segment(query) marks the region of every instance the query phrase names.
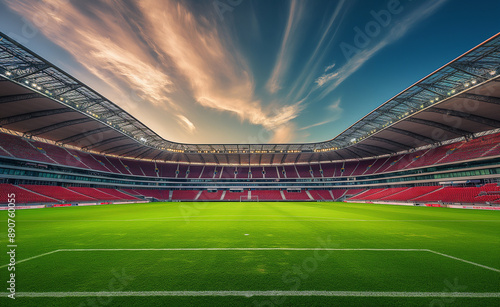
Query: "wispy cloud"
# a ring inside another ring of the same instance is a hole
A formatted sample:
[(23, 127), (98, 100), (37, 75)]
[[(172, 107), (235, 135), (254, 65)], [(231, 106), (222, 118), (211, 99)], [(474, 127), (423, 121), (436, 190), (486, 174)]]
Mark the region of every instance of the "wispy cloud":
[(297, 0), (291, 0), (290, 7), (287, 22), (277, 59), (272, 72), (271, 76), (266, 85), (267, 89), (272, 93), (276, 93), (281, 87), (282, 77), (285, 73), (288, 67), (291, 56), (287, 53), (292, 49), (292, 45), (297, 41), (293, 41), (293, 32), (296, 30), (303, 11), (302, 2), (298, 2)]
[[(331, 73), (325, 74), (318, 78), (315, 82), (319, 87), (320, 87), (327, 83), (331, 80), (336, 78), (339, 76), (340, 72), (333, 72)], [(325, 71), (326, 73), (326, 70)]]
[(414, 26), (437, 11), (447, 0), (440, 0), (436, 1), (428, 1), (410, 14), (400, 22), (392, 27), (391, 31), (384, 36), (378, 43), (371, 47), (361, 50), (336, 71), (324, 74), (316, 79), (317, 88), (327, 86), (321, 94), (320, 99), (324, 97), (335, 89), (345, 80), (353, 74), (360, 68), (378, 52), (385, 47), (401, 38)]
[[(302, 98), (306, 90), (310, 89), (316, 76), (319, 66), (323, 64), (323, 60), (330, 50), (329, 47), (335, 39), (340, 27), (340, 25), (347, 11), (346, 0), (340, 0), (337, 4), (333, 13), (330, 17), (326, 25), (322, 30), (321, 36), (309, 58), (305, 63), (301, 72), (297, 76), (293, 84), (290, 88), (292, 89), (287, 96), (290, 99), (298, 100)], [(324, 73), (331, 69), (336, 65), (334, 63), (325, 68)]]
[(295, 139), (296, 137), (296, 127), (294, 123), (289, 123), (284, 125), (283, 125), (278, 128), (274, 131), (274, 135), (272, 137), (269, 142), (272, 143), (288, 143)]
[(301, 130), (306, 130), (311, 128), (319, 126), (324, 125), (333, 121), (335, 120), (333, 119), (330, 119), (326, 120), (316, 123), (303, 127), (297, 130), (303, 131)]
[(224, 112), (229, 112), (238, 116), (241, 120), (250, 122), (251, 124), (260, 125), (269, 130), (274, 130), (287, 123), (298, 116), (303, 107), (300, 103), (282, 106), (275, 104), (264, 108), (259, 100), (254, 97), (254, 81), (247, 63), (236, 47), (231, 44), (227, 33), (211, 24), (209, 20), (199, 20), (185, 7), (178, 3), (166, 5), (155, 1), (141, 3), (141, 9), (148, 22), (148, 27), (162, 52), (170, 58), (178, 70), (188, 82), (193, 93), (193, 97), (201, 106)]
[(183, 126), (185, 129), (191, 133), (193, 133), (196, 129), (195, 125), (186, 117), (183, 115), (177, 115), (177, 117), (179, 124)]
[[(195, 15), (184, 2), (151, 0), (123, 2), (117, 1), (77, 2), (50, 0), (8, 1), (11, 8), (29, 20), (42, 16), (48, 19), (40, 29), (47, 37), (73, 55), (75, 59), (89, 71), (102, 80), (123, 93), (119, 96), (125, 97), (132, 92), (140, 97), (142, 101), (128, 101), (133, 105), (148, 103), (169, 110), (165, 114), (176, 121), (188, 134), (197, 131), (195, 117), (188, 115), (193, 103), (197, 103), (198, 111), (206, 107), (238, 116), (241, 120), (273, 131), (297, 117), (303, 107), (300, 103), (283, 106), (277, 103), (265, 106), (254, 95), (254, 82), (251, 70), (226, 29), (217, 23), (217, 16), (211, 16), (209, 11), (202, 15)], [(295, 20), (299, 14), (298, 4), (294, 1), (291, 17), (276, 73), (276, 79), (280, 76), (286, 66), (285, 52)], [(186, 99), (178, 100), (179, 95)], [(125, 102), (115, 101), (121, 105)]]
[[(82, 14), (79, 8), (74, 4), (67, 1), (46, 0), (44, 1), (12, 1), (6, 2), (10, 7), (36, 24), (36, 19), (44, 15), (45, 22), (40, 26), (40, 30), (53, 41), (65, 49), (71, 54), (87, 69), (115, 88), (119, 88), (124, 92), (133, 91), (142, 98), (156, 105), (174, 106), (167, 95), (174, 90), (173, 81), (156, 60), (147, 51), (147, 46), (143, 44), (134, 32), (131, 24), (123, 16), (134, 14), (128, 8), (118, 2), (103, 2), (98, 6), (87, 6), (87, 15)], [(109, 18), (110, 14), (114, 18)]]
[(343, 111), (343, 110), (340, 105), (341, 103), (341, 99), (338, 99), (326, 107), (326, 114), (328, 117), (328, 119), (297, 129), (300, 131), (309, 129), (315, 127), (321, 126), (335, 121), (339, 119)]
[(325, 73), (334, 68), (336, 64), (334, 63), (330, 65), (325, 68), (324, 71)]
[(340, 107), (341, 101), (340, 97), (339, 99), (338, 99), (329, 105), (328, 105), (327, 109), (336, 113), (337, 114), (341, 113), (344, 110)]

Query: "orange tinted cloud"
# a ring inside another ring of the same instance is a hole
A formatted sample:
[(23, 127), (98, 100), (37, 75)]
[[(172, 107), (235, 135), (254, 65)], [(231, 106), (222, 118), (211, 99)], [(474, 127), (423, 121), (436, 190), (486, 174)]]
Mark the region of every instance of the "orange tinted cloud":
[[(175, 119), (186, 132), (193, 133), (196, 129), (196, 122), (191, 117), (185, 100), (172, 98), (188, 94), (187, 99), (196, 101), (199, 114), (205, 107), (238, 116), (241, 120), (273, 131), (298, 116), (302, 108), (300, 103), (285, 106), (278, 104), (264, 106), (260, 100), (254, 97), (254, 82), (251, 71), (242, 55), (231, 42), (230, 35), (216, 25), (216, 18), (195, 16), (184, 4), (172, 1), (139, 1), (128, 4), (119, 1), (73, 2), (58, 0), (26, 1), (9, 1), (8, 6), (37, 25), (42, 33), (71, 54), (86, 69), (121, 93), (120, 97), (126, 97), (133, 93), (143, 101), (134, 101), (130, 98), (115, 103), (136, 110), (148, 106), (140, 105), (144, 101), (169, 111), (168, 116)], [(43, 23), (36, 22), (41, 15), (45, 18)]]

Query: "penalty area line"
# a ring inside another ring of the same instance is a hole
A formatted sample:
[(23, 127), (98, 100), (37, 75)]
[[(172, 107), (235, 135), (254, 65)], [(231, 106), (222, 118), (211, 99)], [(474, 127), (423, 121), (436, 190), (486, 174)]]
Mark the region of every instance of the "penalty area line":
[(432, 250), (428, 250), (429, 252), (445, 257), (459, 261), (470, 264), (476, 266), (484, 268), (492, 271), (500, 273), (500, 270), (495, 268), (494, 268), (484, 265), (470, 261), (460, 258), (456, 257), (446, 254), (438, 252)]
[[(97, 252), (101, 251), (105, 252), (126, 251), (312, 251), (316, 250), (333, 251), (359, 251), (402, 252), (428, 252), (479, 267), (495, 272), (500, 273), (500, 270), (495, 268), (453, 256), (428, 249), (388, 249), (366, 248), (323, 248), (319, 247), (313, 248), (282, 248), (278, 247), (272, 248), (255, 248), (249, 247), (251, 248), (133, 248), (111, 249), (96, 248), (92, 249), (59, 249), (24, 259), (18, 261), (15, 263), (20, 263), (41, 257), (59, 252)], [(9, 265), (8, 264), (0, 266), (1, 269)]]
[[(56, 250), (52, 251), (38, 255), (28, 258), (17, 261), (16, 260), (16, 264), (19, 263), (21, 263), (27, 261), (44, 256), (55, 253), (61, 251), (59, 250)], [(0, 268), (3, 268), (8, 266), (8, 264), (0, 266)]]
[(39, 297), (130, 297), (179, 296), (185, 297), (208, 296), (231, 296), (252, 297), (261, 296), (265, 297), (284, 296), (307, 296), (312, 297), (316, 296), (339, 297), (406, 297), (404, 298), (414, 297), (433, 298), (438, 297), (471, 298), (500, 298), (500, 292), (486, 292), (482, 293), (472, 292), (386, 292), (364, 291), (277, 291), (273, 290), (271, 291), (141, 291), (107, 292), (17, 292), (16, 297), (30, 297), (34, 298)]

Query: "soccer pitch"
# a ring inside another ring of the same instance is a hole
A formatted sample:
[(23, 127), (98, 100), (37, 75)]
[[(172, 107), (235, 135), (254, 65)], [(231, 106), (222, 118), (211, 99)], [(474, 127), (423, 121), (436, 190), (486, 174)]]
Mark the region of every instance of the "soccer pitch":
[[(491, 211), (326, 202), (318, 203), (284, 202), (216, 203), (172, 203), (163, 203), (77, 207), (17, 211), (16, 237), (17, 241), (16, 289), (17, 295), (15, 302), (7, 298), (4, 286), (0, 305), (35, 306), (157, 306), (163, 305), (258, 306), (404, 305), (410, 306), (500, 306), (500, 213)], [(0, 267), (3, 282), (7, 281), (9, 256), (2, 252)], [(2, 242), (6, 245), (7, 212), (0, 212)]]

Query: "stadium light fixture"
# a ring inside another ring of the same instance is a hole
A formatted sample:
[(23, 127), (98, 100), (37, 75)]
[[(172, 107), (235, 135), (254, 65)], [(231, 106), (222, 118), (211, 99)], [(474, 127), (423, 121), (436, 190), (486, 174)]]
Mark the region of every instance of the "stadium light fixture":
[(495, 72), (497, 71), (493, 70), (489, 72), (490, 75), (494, 75), (497, 73)]
[(471, 81), (472, 84), (476, 84), (477, 82), (475, 79)]
[(5, 73), (7, 76), (11, 76), (13, 74), (9, 71), (5, 71), (7, 72)]
[(465, 83), (464, 85), (465, 87), (469, 87), (470, 84), (469, 83)]

